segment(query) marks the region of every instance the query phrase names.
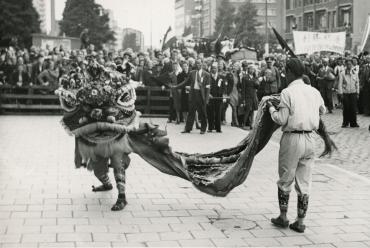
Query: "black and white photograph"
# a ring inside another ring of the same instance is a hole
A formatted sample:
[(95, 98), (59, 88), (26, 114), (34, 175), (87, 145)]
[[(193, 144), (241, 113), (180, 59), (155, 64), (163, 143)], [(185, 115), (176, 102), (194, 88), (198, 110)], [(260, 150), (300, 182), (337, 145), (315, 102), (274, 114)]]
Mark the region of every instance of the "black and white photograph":
[(355, 248), (370, 247), (370, 0), (0, 0), (0, 248), (53, 248), (200, 247), (290, 247)]

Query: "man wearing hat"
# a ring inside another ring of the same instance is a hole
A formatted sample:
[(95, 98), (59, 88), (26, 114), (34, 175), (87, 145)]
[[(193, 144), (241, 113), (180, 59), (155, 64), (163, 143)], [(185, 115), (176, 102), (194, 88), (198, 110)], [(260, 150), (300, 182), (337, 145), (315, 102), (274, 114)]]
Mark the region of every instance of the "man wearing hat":
[[(319, 91), (303, 82), (304, 65), (298, 58), (293, 58), (287, 61), (286, 68), (288, 87), (281, 92), (281, 98), (280, 103), (277, 109), (268, 101), (267, 105), (273, 121), (282, 126), (283, 135), (281, 136), (279, 155), (279, 179), (277, 183), (278, 187), (278, 195), (280, 211), (280, 215), (276, 218), (270, 219), (274, 225), (285, 228), (289, 226), (292, 230), (303, 233), (305, 229), (304, 220), (307, 211), (312, 180), (312, 166), (314, 165), (315, 147), (315, 139), (313, 131), (319, 128), (320, 115), (325, 113), (326, 109), (322, 98)], [(295, 189), (298, 195), (297, 212), (297, 218), (295, 222), (290, 225), (287, 216), (288, 205), (290, 192), (294, 181), (295, 181)]]
[(263, 81), (261, 84), (261, 86), (263, 90), (263, 96), (274, 94), (278, 93), (280, 89), (281, 85), (280, 78), (280, 73), (277, 67), (274, 66), (274, 58), (273, 56), (269, 56), (265, 58), (267, 66), (267, 67), (262, 73)]

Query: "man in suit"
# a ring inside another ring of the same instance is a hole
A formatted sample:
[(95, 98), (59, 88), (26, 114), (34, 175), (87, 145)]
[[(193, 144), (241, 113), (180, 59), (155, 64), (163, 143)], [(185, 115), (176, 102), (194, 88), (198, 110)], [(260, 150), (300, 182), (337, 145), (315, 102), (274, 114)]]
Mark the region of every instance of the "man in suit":
[(359, 72), (360, 86), (360, 94), (359, 98), (360, 105), (359, 112), (366, 115), (370, 115), (370, 55), (367, 55), (364, 63), (361, 67)]
[(335, 79), (334, 70), (330, 67), (329, 66), (329, 59), (325, 58), (324, 57), (322, 64), (322, 66), (317, 75), (318, 85), (319, 90), (324, 100), (326, 106), (329, 112), (330, 113), (334, 113), (332, 112), (333, 108), (333, 97), (334, 83)]
[(223, 78), (218, 72), (218, 67), (217, 63), (213, 63), (211, 66), (210, 92), (210, 100), (207, 106), (208, 128), (208, 132), (213, 132), (211, 131), (216, 130), (216, 132), (221, 133), (221, 109), (223, 92), (225, 87), (225, 83)]
[(183, 82), (177, 85), (171, 87), (180, 87), (183, 85), (190, 85), (189, 104), (189, 111), (187, 120), (184, 131), (181, 133), (189, 133), (192, 129), (194, 123), (196, 110), (201, 123), (201, 134), (204, 134), (207, 128), (207, 118), (206, 107), (209, 101), (210, 89), (210, 74), (203, 69), (203, 65), (202, 60), (198, 59), (196, 62), (196, 70), (191, 71), (187, 79)]
[(35, 85), (39, 84), (37, 79), (40, 73), (43, 71), (44, 67), (44, 59), (43, 55), (39, 54), (37, 57), (37, 61), (32, 65), (31, 72), (31, 84), (35, 84)]

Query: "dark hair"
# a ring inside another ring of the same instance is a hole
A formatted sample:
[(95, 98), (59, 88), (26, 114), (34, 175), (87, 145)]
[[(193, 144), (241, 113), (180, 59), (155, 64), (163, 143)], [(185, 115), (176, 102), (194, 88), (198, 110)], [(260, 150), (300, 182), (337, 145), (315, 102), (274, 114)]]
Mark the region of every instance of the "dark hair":
[(288, 60), (286, 66), (287, 71), (289, 71), (294, 74), (294, 75), (301, 78), (305, 71), (305, 67), (303, 63), (297, 58), (292, 58)]

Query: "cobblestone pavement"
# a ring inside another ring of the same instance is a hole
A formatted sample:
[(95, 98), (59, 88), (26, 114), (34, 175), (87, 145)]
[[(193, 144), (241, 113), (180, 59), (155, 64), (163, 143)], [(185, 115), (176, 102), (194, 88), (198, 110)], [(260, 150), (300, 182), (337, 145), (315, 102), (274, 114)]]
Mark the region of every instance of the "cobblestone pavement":
[[(358, 123), (361, 128), (341, 128), (342, 120), (342, 110), (335, 110), (333, 114), (326, 114), (323, 119), (332, 138), (335, 142), (338, 148), (338, 150), (329, 158), (324, 158), (319, 161), (319, 163), (327, 163), (335, 165), (339, 167), (363, 176), (370, 178), (370, 134), (369, 129), (370, 121), (370, 117), (361, 115), (358, 115)], [(317, 151), (318, 154), (322, 152), (324, 147), (323, 143), (319, 137), (318, 139), (319, 145)], [(278, 142), (282, 133), (278, 130), (274, 135), (273, 140)]]
[[(324, 164), (314, 167), (314, 183), (307, 218), (308, 228), (304, 234), (299, 234), (286, 229), (277, 229), (270, 224), (270, 219), (278, 213), (276, 180), (277, 176), (277, 160), (278, 146), (272, 142), (256, 157), (249, 176), (244, 184), (236, 188), (225, 198), (211, 197), (194, 189), (189, 182), (163, 174), (147, 164), (136, 155), (131, 155), (132, 161), (127, 173), (127, 195), (129, 204), (122, 212), (111, 212), (110, 208), (115, 201), (117, 191), (95, 193), (91, 192), (91, 185), (98, 183), (93, 174), (84, 170), (75, 170), (73, 163), (73, 151), (74, 139), (66, 134), (58, 121), (60, 117), (44, 117), (0, 116), (0, 247), (79, 247), (180, 246), (224, 247), (263, 246), (315, 247), (370, 247), (370, 180)], [(179, 134), (182, 127), (174, 124), (167, 126), (173, 149), (188, 152), (208, 152), (231, 146), (237, 143), (246, 135), (246, 131), (225, 126), (222, 134), (207, 134), (202, 136), (195, 132), (188, 134)], [(296, 208), (296, 195), (292, 194), (289, 212), (290, 219), (294, 219)], [(153, 120), (163, 126), (165, 120)]]

